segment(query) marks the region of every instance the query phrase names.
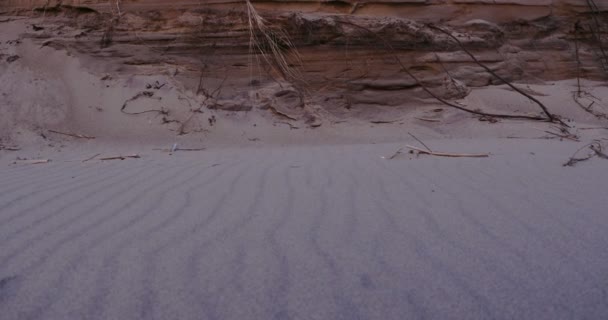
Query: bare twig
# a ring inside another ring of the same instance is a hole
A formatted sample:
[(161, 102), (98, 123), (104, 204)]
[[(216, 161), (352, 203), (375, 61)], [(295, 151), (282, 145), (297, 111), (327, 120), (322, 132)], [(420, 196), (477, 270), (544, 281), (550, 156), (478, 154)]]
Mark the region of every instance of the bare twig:
[(426, 154), (435, 156), (446, 157), (464, 157), (481, 158), (485, 158), (489, 157), (489, 154), (473, 154), (455, 153), (451, 153), (433, 152), (418, 148), (413, 146), (407, 145), (406, 146), (406, 147), (420, 154)]
[(583, 93), (584, 94), (588, 96), (592, 96), (586, 92), (582, 91), (577, 91), (579, 92), (573, 92), (573, 99), (577, 105), (587, 112), (599, 119), (608, 119), (608, 115), (604, 113), (597, 111), (596, 112), (593, 108), (595, 101), (592, 101), (588, 106), (584, 106), (582, 102), (579, 99), (583, 97)]
[(158, 110), (155, 109), (138, 112), (130, 112), (126, 111), (126, 109), (129, 103), (143, 97), (150, 98), (157, 100), (161, 100), (161, 98), (159, 97), (154, 97), (154, 92), (149, 91), (145, 91), (137, 94), (124, 102), (120, 110), (123, 113), (131, 115), (135, 115), (153, 112), (165, 115), (169, 114), (168, 113), (168, 111), (164, 109)]
[(587, 0), (588, 6), (591, 12), (592, 20), (594, 24), (594, 27), (591, 27), (592, 36), (594, 37), (598, 45), (599, 50), (601, 55), (600, 62), (605, 71), (608, 71), (608, 54), (606, 49), (603, 44), (601, 36), (601, 30), (600, 24), (598, 18), (600, 11), (596, 4), (595, 4), (594, 0)]
[(579, 130), (608, 130), (608, 127), (586, 127), (584, 128), (579, 128)]
[(415, 119), (428, 122), (441, 122), (441, 120), (437, 119), (424, 118), (416, 117), (415, 118)]
[(124, 160), (128, 158), (138, 159), (142, 157), (137, 154), (131, 154), (133, 155), (129, 155), (121, 156), (123, 155), (109, 157), (101, 158), (100, 160), (104, 161), (111, 160)]
[(17, 160), (13, 163), (16, 164), (46, 164), (51, 162), (51, 160), (47, 159), (35, 159), (29, 160), (25, 159), (27, 160)]
[[(574, 167), (577, 163), (581, 162), (586, 161), (596, 156), (601, 158), (608, 159), (608, 155), (603, 152), (602, 146), (600, 142), (596, 140), (591, 143), (585, 145), (576, 150), (576, 151), (570, 158), (567, 162), (562, 165), (567, 166)], [(586, 156), (577, 158), (577, 156), (584, 148), (589, 148), (594, 153), (591, 153)]]
[(403, 153), (403, 151), (402, 153), (403, 148), (399, 148), (394, 154), (388, 157), (381, 156), (383, 157), (380, 158), (391, 160), (395, 159), (395, 158)]
[(88, 161), (92, 160), (102, 154), (95, 154), (95, 155), (82, 161), (84, 164), (84, 162), (88, 162)]
[(67, 133), (54, 130), (48, 130), (49, 132), (62, 135), (69, 136), (76, 138), (83, 139), (95, 139), (95, 137), (81, 134), (71, 133)]
[(574, 135), (560, 134), (545, 130), (543, 130), (543, 132), (559, 137), (559, 138), (566, 139), (577, 142), (580, 142), (580, 140)]
[(422, 145), (430, 152), (432, 152), (432, 150), (423, 142), (411, 133), (409, 131), (408, 134)]
[(603, 152), (602, 145), (598, 143), (594, 144), (593, 143), (590, 147), (591, 150), (594, 151), (597, 156), (604, 159), (608, 159), (608, 155)]
[(371, 120), (370, 123), (377, 124), (388, 124), (398, 122), (404, 120), (402, 119), (396, 119), (392, 120)]

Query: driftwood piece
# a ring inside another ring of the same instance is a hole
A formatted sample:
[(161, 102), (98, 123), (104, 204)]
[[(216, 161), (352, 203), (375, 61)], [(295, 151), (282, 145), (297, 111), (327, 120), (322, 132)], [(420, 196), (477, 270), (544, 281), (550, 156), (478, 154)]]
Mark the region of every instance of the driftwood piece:
[(460, 157), (481, 158), (485, 158), (489, 157), (489, 154), (475, 154), (455, 153), (451, 153), (435, 152), (422, 149), (413, 146), (407, 145), (406, 146), (406, 147), (418, 153), (419, 154), (425, 154), (442, 157)]

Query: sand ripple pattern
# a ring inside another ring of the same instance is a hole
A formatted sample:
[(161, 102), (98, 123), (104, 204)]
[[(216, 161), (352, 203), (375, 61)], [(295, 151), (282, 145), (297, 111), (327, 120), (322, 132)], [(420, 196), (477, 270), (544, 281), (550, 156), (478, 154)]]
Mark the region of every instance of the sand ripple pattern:
[(565, 170), (551, 154), (529, 157), (506, 155), (492, 159), (405, 159), (389, 161), (379, 158), (394, 147), (385, 145), (333, 146), (225, 150), (102, 164), (72, 164), (56, 162), (44, 167), (0, 167), (0, 319), (39, 319), (604, 319), (608, 317), (608, 176), (602, 162)]

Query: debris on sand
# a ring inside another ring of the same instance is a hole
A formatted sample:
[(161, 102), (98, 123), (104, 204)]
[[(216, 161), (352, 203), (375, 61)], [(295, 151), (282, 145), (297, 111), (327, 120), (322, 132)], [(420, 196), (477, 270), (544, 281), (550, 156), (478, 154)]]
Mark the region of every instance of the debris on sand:
[(46, 164), (51, 162), (51, 160), (47, 159), (26, 159), (16, 158), (18, 159), (14, 161), (13, 164), (31, 165), (38, 164)]
[(68, 136), (80, 139), (87, 139), (92, 140), (90, 139), (95, 139), (95, 137), (81, 134), (71, 133), (62, 132), (54, 130), (48, 130), (49, 132), (66, 136)]
[[(585, 145), (578, 149), (563, 166), (574, 167), (577, 163), (582, 162), (589, 160), (594, 157), (597, 157), (608, 160), (608, 155), (604, 151), (602, 144), (597, 139), (591, 143)], [(580, 152), (587, 148), (591, 151), (586, 156), (578, 157), (577, 156)]]
[(138, 159), (142, 157), (137, 154), (133, 154), (131, 155), (124, 155), (114, 156), (102, 158), (100, 160), (104, 161), (115, 160), (124, 160), (130, 158), (134, 159)]
[(410, 153), (423, 154), (444, 157), (462, 157), (481, 158), (485, 158), (489, 157), (489, 154), (477, 154), (455, 153), (451, 153), (435, 152), (422, 149), (413, 146), (407, 145), (406, 147), (410, 149), (411, 149)]
[(0, 151), (4, 150), (9, 151), (17, 151), (21, 150), (21, 148), (17, 146), (7, 146), (0, 144)]

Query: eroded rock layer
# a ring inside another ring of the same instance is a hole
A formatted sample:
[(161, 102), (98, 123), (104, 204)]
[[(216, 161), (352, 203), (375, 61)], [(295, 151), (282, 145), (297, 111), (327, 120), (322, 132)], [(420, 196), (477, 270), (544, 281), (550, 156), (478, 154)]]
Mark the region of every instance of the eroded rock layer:
[[(204, 98), (208, 108), (236, 111), (248, 111), (255, 108), (270, 109), (284, 116), (302, 120), (310, 113), (305, 106), (318, 106), (337, 117), (353, 117), (391, 107), (405, 107), (433, 100), (421, 88), (421, 83), (443, 98), (454, 99), (467, 95), (469, 88), (501, 83), (478, 64), (486, 65), (508, 81), (537, 82), (576, 78), (603, 79), (607, 76), (608, 28), (608, 4), (583, 0), (494, 1), (478, 0), (294, 1), (254, 1), (253, 5), (270, 31), (270, 36), (251, 26), (251, 14), (244, 1), (125, 1), (83, 1), (9, 0), (0, 5), (1, 14), (45, 18), (33, 26), (27, 37), (43, 46), (49, 46), (85, 57), (93, 57), (114, 66), (114, 72), (136, 74), (168, 74)], [(272, 53), (273, 44), (287, 60), (283, 66)], [(467, 51), (479, 61), (474, 62)], [(449, 36), (454, 35), (461, 44)]]

